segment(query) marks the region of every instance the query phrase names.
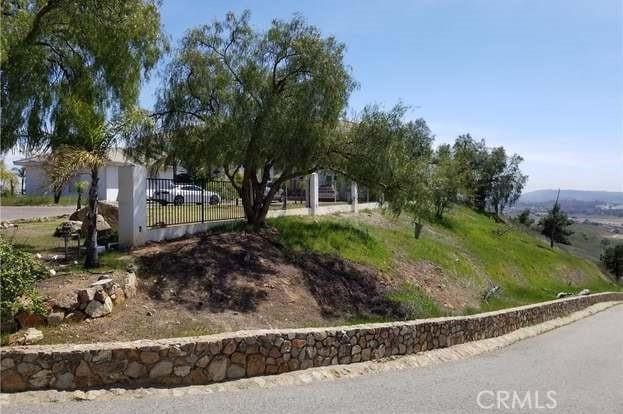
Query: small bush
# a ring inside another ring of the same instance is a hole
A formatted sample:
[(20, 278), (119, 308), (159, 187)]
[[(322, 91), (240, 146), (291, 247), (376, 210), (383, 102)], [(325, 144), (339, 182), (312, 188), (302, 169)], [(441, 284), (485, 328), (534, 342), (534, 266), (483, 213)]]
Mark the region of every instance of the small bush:
[[(1, 319), (11, 319), (18, 311), (25, 310), (40, 314), (43, 310), (41, 300), (38, 296), (35, 289), (35, 282), (40, 279), (45, 275), (45, 270), (30, 254), (15, 248), (7, 241), (2, 237), (0, 237), (0, 314)], [(21, 296), (24, 300), (18, 300)]]

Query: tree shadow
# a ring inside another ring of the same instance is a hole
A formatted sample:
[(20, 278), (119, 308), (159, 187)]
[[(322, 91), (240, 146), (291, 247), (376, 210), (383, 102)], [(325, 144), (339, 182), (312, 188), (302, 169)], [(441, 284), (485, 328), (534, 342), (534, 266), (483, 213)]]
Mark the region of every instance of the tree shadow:
[(152, 253), (139, 256), (137, 262), (141, 274), (148, 278), (144, 283), (148, 295), (154, 300), (164, 302), (171, 301), (192, 310), (207, 309), (214, 312), (229, 310), (244, 312), (255, 311), (260, 301), (267, 299), (268, 293), (261, 286), (261, 282), (276, 272), (270, 263), (280, 258), (280, 252), (275, 248), (267, 244), (261, 236), (255, 234), (239, 233), (206, 234), (198, 240), (184, 241), (162, 245)]
[(405, 316), (405, 312), (400, 305), (387, 298), (388, 288), (380, 283), (380, 278), (377, 272), (363, 266), (329, 255), (305, 252), (291, 255), (291, 260), (304, 272), (310, 293), (319, 305), (323, 316), (330, 317), (374, 316), (381, 317), (401, 318)]

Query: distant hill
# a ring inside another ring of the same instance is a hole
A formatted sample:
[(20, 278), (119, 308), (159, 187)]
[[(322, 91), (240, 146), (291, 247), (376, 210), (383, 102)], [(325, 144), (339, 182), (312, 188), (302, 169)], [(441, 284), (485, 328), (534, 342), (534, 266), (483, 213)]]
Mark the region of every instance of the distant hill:
[[(567, 201), (573, 200), (578, 201), (595, 201), (618, 204), (623, 203), (623, 192), (595, 191), (569, 190), (560, 190), (560, 201)], [(547, 190), (540, 190), (528, 192), (521, 195), (519, 202), (523, 204), (542, 203), (555, 201), (557, 190), (549, 189)]]

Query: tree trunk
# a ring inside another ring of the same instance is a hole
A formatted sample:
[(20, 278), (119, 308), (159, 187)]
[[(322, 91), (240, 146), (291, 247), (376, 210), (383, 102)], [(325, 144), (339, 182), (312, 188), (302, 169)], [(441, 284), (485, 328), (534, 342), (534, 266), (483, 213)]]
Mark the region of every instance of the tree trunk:
[(251, 172), (248, 176), (246, 170), (242, 185), (240, 194), (242, 201), (246, 219), (248, 224), (257, 229), (261, 227), (265, 224), (266, 217), (269, 210), (272, 199), (281, 184), (276, 181), (265, 196), (266, 183), (255, 181)]
[(62, 194), (63, 187), (61, 185), (60, 187), (54, 188), (54, 204), (58, 204), (60, 202), (60, 198)]
[(98, 199), (97, 190), (99, 178), (98, 175), (98, 167), (91, 169), (91, 184), (89, 190), (88, 206), (86, 220), (87, 220), (86, 233), (86, 238), (85, 242), (86, 246), (86, 256), (84, 266), (87, 268), (99, 267), (99, 261), (97, 249), (97, 225), (98, 203)]
[(78, 192), (77, 203), (76, 210), (80, 210), (81, 209), (81, 205), (82, 191)]

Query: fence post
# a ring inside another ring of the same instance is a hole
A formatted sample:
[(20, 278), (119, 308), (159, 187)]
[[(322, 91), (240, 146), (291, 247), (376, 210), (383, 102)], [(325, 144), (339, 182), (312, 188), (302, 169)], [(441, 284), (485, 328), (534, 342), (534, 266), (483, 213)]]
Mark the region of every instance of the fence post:
[(359, 212), (358, 211), (358, 186), (356, 182), (352, 181), (351, 182), (351, 211), (355, 213)]
[(309, 178), (309, 185), (310, 189), (309, 194), (309, 201), (310, 215), (316, 215), (317, 210), (319, 206), (319, 181), (317, 173), (312, 173)]
[(144, 244), (146, 239), (146, 216), (147, 212), (146, 191), (146, 170), (144, 167), (135, 165), (118, 166), (119, 203), (118, 234), (120, 247), (125, 248), (137, 247)]
[[(205, 181), (201, 187), (201, 222), (204, 223), (205, 221), (205, 191), (204, 186), (208, 184)], [(221, 194), (223, 194), (223, 191), (221, 191)], [(209, 202), (208, 205), (210, 205)]]

